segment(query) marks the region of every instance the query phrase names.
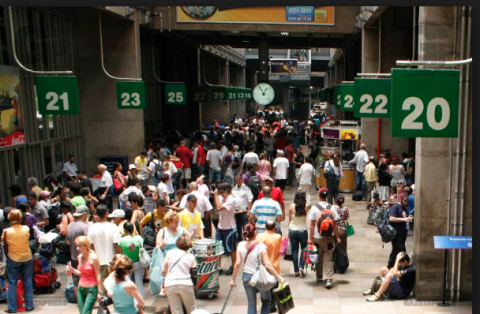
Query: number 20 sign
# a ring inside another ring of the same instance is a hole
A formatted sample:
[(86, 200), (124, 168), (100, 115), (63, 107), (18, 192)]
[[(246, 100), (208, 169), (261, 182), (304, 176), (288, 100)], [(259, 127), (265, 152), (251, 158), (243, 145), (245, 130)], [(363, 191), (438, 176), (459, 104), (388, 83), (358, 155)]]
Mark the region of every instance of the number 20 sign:
[(392, 69), (392, 84), (391, 137), (458, 137), (459, 88), (459, 70), (399, 69)]
[(133, 81), (129, 82), (117, 82), (117, 97), (118, 109), (146, 109), (145, 88), (145, 83), (142, 81)]
[(77, 77), (73, 76), (35, 76), (35, 86), (37, 97), (39, 113), (43, 115), (47, 114), (66, 115), (75, 115), (79, 113), (79, 103)]

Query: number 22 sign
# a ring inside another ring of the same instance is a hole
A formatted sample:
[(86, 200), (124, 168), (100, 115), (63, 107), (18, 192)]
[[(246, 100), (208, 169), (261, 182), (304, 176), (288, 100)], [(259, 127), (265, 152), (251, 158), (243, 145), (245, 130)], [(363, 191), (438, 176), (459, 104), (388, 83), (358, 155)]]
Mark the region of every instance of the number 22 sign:
[(459, 70), (404, 69), (392, 69), (392, 84), (391, 137), (458, 137), (459, 86)]

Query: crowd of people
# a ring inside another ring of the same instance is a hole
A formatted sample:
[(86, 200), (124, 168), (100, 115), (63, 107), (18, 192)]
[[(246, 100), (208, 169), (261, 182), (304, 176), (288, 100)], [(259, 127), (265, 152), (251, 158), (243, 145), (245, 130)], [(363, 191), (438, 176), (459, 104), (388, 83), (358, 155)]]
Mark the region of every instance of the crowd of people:
[[(305, 261), (299, 253), (310, 244), (317, 245), (320, 260), (316, 264), (316, 280), (329, 289), (333, 287), (334, 267), (332, 255), (336, 245), (347, 251), (346, 226), (350, 213), (338, 188), (342, 170), (338, 154), (327, 156), (324, 168), (331, 167), (333, 175), (318, 192), (319, 202), (311, 195), (315, 188), (315, 155), (303, 153), (301, 144), (310, 144), (314, 153), (321, 140), (318, 136), (319, 123), (315, 120), (287, 119), (275, 111), (268, 113), (261, 112), (251, 119), (232, 118), (231, 124), (221, 128), (216, 121), (208, 130), (196, 131), (183, 138), (173, 129), (164, 138), (151, 142), (128, 166), (125, 176), (122, 163), (117, 163), (111, 173), (103, 163), (97, 166), (98, 187), (94, 191), (92, 179), (77, 168), (73, 154), (64, 166), (64, 183), (60, 183), (52, 176), (45, 177), (43, 190), (35, 177), (28, 180), (30, 190), (24, 194), (18, 185), (10, 186), (13, 206), (3, 209), (2, 241), (7, 248), (8, 313), (16, 313), (16, 285), (18, 276), (23, 278), (27, 311), (33, 310), (33, 259), (39, 248), (38, 239), (52, 228), (65, 237), (70, 252), (66, 269), (73, 280), (81, 314), (89, 314), (102, 296), (112, 297), (116, 314), (141, 313), (145, 298), (144, 283), (149, 281), (149, 270), (141, 261), (142, 249), (159, 248), (165, 255), (162, 267), (162, 294), (168, 298), (172, 313), (190, 313), (197, 309), (190, 269), (196, 267), (196, 260), (190, 249), (195, 239), (212, 238), (222, 242), (225, 252), (231, 259), (230, 267), (223, 270), (221, 258), (218, 272), (231, 277), (232, 288), (243, 264), (242, 280), (248, 300), (248, 314), (256, 313), (256, 291), (260, 292), (262, 314), (276, 311), (271, 292), (248, 285), (259, 259), (278, 282), (282, 282), (278, 253), (284, 236), (289, 236), (292, 247), (292, 260), (295, 276), (306, 277)], [(397, 238), (392, 241), (392, 249), (387, 268), (380, 271), (387, 282), (377, 291), (366, 291), (370, 302), (385, 298), (385, 293), (401, 287), (403, 294), (391, 293), (390, 297), (408, 297), (414, 282), (414, 267), (405, 251), (406, 223), (411, 221), (408, 208), (413, 209), (413, 187), (404, 185), (406, 173), (413, 173), (413, 163), (407, 171), (394, 157), (391, 162), (383, 157), (378, 161), (368, 156), (362, 143), (352, 162), (356, 167), (357, 188), (365, 191), (364, 199), (371, 203), (371, 193), (375, 202), (390, 202), (390, 222), (397, 227)], [(287, 185), (296, 189), (293, 204), (285, 204), (283, 196)], [(330, 211), (333, 218), (330, 232), (323, 232), (323, 214)], [(52, 225), (51, 209), (58, 205), (62, 214)], [(385, 178), (390, 180), (388, 186), (397, 189), (386, 195)], [(280, 223), (288, 218), (288, 230), (282, 230)], [(114, 209), (114, 194), (118, 195), (118, 208)]]

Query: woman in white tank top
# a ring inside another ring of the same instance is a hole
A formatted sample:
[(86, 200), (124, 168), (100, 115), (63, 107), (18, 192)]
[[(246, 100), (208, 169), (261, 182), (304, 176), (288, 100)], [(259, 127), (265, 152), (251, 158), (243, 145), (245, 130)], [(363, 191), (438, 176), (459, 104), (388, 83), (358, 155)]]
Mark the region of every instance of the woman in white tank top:
[(299, 263), (299, 244), (302, 250), (307, 247), (308, 234), (307, 229), (307, 215), (309, 208), (306, 202), (306, 192), (302, 190), (298, 190), (295, 195), (294, 199), (294, 203), (289, 206), (289, 236), (292, 247), (292, 256), (295, 275), (305, 277), (306, 274), (304, 268), (304, 262), (300, 257), (300, 266)]

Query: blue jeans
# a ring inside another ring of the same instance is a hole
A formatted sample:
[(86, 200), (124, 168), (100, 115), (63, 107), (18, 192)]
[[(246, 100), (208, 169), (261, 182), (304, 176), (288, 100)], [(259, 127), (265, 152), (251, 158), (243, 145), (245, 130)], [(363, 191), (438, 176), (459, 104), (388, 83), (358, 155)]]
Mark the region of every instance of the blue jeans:
[(292, 247), (292, 258), (294, 267), (294, 271), (295, 273), (299, 272), (299, 268), (303, 269), (305, 261), (300, 257), (300, 268), (299, 265), (299, 252), (299, 244), (301, 247), (301, 249), (305, 249), (307, 246), (307, 241), (308, 235), (307, 230), (295, 231), (297, 230), (289, 230), (289, 236)]
[(365, 177), (363, 172), (356, 171), (356, 176), (355, 191), (362, 190), (362, 198), (365, 199), (367, 198), (367, 190)]
[(269, 314), (270, 310), (271, 294), (270, 290), (259, 290), (256, 288), (249, 285), (249, 282), (253, 274), (247, 273), (244, 272), (242, 277), (245, 290), (247, 297), (248, 303), (248, 307), (247, 314), (257, 314), (256, 307), (257, 301), (256, 296), (256, 292), (259, 292), (262, 304), (260, 314)]
[(17, 311), (17, 281), (19, 276), (22, 278), (24, 287), (24, 297), (26, 304), (26, 309), (34, 309), (33, 294), (33, 258), (25, 262), (16, 262), (11, 259), (7, 256), (6, 268), (8, 277), (8, 282), (9, 288), (7, 294), (8, 310), (15, 312)]
[(209, 177), (212, 181), (212, 183), (220, 182), (221, 180), (221, 170), (218, 170), (218, 171), (211, 168), (209, 170)]

